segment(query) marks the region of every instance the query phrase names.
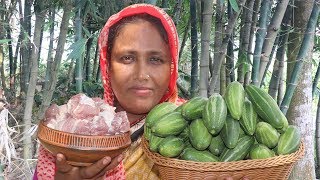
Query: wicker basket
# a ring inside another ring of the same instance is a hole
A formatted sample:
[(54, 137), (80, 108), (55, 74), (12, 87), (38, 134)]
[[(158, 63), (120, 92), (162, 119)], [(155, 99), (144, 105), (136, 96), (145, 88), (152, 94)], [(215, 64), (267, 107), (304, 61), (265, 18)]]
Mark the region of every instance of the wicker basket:
[(295, 162), (302, 157), (304, 152), (304, 147), (302, 142), (299, 149), (299, 150), (294, 153), (287, 155), (281, 155), (266, 159), (254, 160), (244, 160), (232, 162), (220, 162), (214, 163), (210, 162), (196, 162), (164, 157), (157, 153), (150, 152), (149, 148), (148, 143), (144, 137), (142, 143), (143, 149), (146, 154), (158, 167), (161, 179), (175, 179), (179, 180), (186, 179), (220, 179), (225, 179), (231, 176), (234, 180), (239, 179), (246, 177), (251, 180), (254, 179), (260, 180), (263, 179), (278, 180), (287, 179), (290, 173)]
[(37, 137), (43, 146), (45, 148), (53, 154), (61, 153), (65, 155), (69, 164), (77, 166), (87, 166), (101, 159), (106, 156), (110, 156), (112, 158), (124, 152), (131, 144), (130, 131), (122, 134), (106, 136), (99, 136), (81, 135), (64, 132), (47, 127), (42, 120), (39, 124)]

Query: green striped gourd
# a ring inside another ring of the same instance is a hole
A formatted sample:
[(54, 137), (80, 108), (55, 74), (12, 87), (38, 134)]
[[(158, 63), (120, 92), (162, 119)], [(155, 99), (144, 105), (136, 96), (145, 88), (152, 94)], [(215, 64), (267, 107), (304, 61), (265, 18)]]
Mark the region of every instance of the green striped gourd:
[(232, 117), (228, 116), (227, 117), (225, 124), (220, 133), (222, 139), (225, 145), (229, 148), (233, 148), (236, 146), (239, 139), (240, 131), (240, 126), (239, 121), (233, 119)]
[(149, 142), (151, 135), (151, 128), (146, 126), (146, 124), (144, 124), (144, 136)]
[(206, 103), (208, 99), (209, 98), (201, 97), (194, 97), (182, 105), (181, 113), (186, 120), (194, 120), (200, 118), (202, 118), (202, 113), (204, 106)]
[(214, 137), (213, 136), (211, 142), (208, 148), (209, 151), (214, 155), (219, 156), (226, 147), (224, 144), (224, 143), (220, 135), (218, 135)]
[(203, 151), (200, 151), (193, 148), (187, 148), (185, 149), (184, 149), (181, 155), (181, 159), (190, 161), (203, 162), (218, 162), (219, 160), (219, 158), (215, 156), (208, 151), (207, 150)]
[(221, 161), (226, 162), (232, 161), (236, 161), (244, 159), (249, 152), (251, 147), (254, 143), (254, 139), (252, 136), (248, 136), (246, 135), (239, 139), (239, 140), (236, 146), (232, 149), (226, 149), (222, 154), (220, 158)]
[(281, 128), (284, 132), (284, 128), (286, 124), (288, 124), (287, 120), (283, 113), (281, 111), (275, 100), (266, 92), (262, 89), (253, 85), (250, 85), (246, 86), (246, 92), (248, 96), (248, 97), (252, 103), (254, 108), (257, 113), (262, 119), (270, 124), (275, 128), (281, 130)]
[(265, 145), (269, 148), (274, 148), (278, 143), (280, 135), (274, 127), (273, 127), (269, 124), (265, 122), (259, 122), (256, 129), (255, 136), (258, 142)]
[(254, 111), (252, 103), (248, 100), (245, 100), (244, 103), (242, 114), (242, 116), (240, 120), (240, 124), (245, 132), (249, 135), (253, 135), (255, 131), (257, 122), (257, 113)]
[(154, 152), (158, 152), (158, 149), (160, 144), (163, 140), (164, 138), (156, 136), (157, 135), (151, 134), (150, 136), (149, 145), (149, 149)]
[(262, 144), (254, 144), (250, 151), (249, 155), (250, 159), (263, 159), (275, 156), (275, 152), (270, 149), (266, 146)]
[(216, 93), (213, 93), (209, 98), (203, 110), (203, 121), (205, 125), (209, 131), (212, 135), (217, 135), (221, 130), (225, 123), (227, 114), (227, 107), (223, 98), (220, 94)]
[(161, 118), (163, 116), (169, 113), (174, 111), (177, 107), (178, 106), (171, 102), (164, 102), (157, 105), (152, 109), (151, 110), (146, 117), (146, 121), (145, 122), (146, 126), (151, 127), (153, 126), (154, 122), (155, 122)]
[(177, 137), (173, 136), (169, 136), (165, 138), (164, 138), (161, 142), (158, 149), (159, 149), (159, 153), (163, 156), (168, 157), (176, 157), (180, 155), (184, 149), (184, 145), (183, 140)]
[(235, 81), (233, 82), (231, 82), (227, 87), (225, 97), (225, 101), (231, 116), (236, 120), (238, 120), (241, 118), (245, 96), (245, 92), (243, 86), (239, 82)]
[(198, 150), (205, 150), (210, 144), (212, 136), (208, 131), (203, 122), (202, 119), (195, 119), (197, 120), (193, 120), (189, 126), (189, 139), (192, 145), (192, 146)]
[(180, 138), (185, 142), (189, 141), (189, 127), (187, 124), (187, 127), (177, 136)]
[(172, 112), (163, 116), (157, 121), (155, 122), (151, 128), (151, 132), (160, 137), (166, 137), (172, 135), (177, 135), (181, 133), (186, 127), (188, 123), (187, 122), (182, 116), (181, 113), (177, 112)]
[(289, 125), (286, 131), (282, 134), (280, 136), (277, 148), (276, 147), (278, 155), (283, 155), (292, 153), (298, 150), (301, 140), (301, 136), (299, 130), (296, 126), (293, 125)]

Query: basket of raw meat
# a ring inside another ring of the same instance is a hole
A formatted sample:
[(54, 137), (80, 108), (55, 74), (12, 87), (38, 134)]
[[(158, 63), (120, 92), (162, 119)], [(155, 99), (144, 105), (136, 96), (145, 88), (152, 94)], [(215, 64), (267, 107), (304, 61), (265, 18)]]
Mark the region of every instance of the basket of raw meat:
[(115, 108), (107, 104), (100, 98), (90, 98), (83, 94), (78, 94), (70, 98), (71, 99), (66, 104), (59, 106), (55, 104), (51, 105), (46, 112), (45, 117), (39, 124), (38, 134), (38, 138), (43, 147), (55, 155), (60, 152), (65, 155), (69, 164), (80, 166), (86, 166), (91, 164), (106, 156), (114, 157), (124, 152), (131, 145), (130, 130), (130, 124), (126, 114), (124, 111), (115, 113)]

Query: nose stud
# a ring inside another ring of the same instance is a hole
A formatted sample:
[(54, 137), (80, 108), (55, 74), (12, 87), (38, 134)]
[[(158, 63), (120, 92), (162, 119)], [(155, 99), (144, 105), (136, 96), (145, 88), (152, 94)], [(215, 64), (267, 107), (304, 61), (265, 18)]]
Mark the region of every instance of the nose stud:
[(140, 74), (142, 75), (139, 75), (138, 79), (141, 81), (148, 81), (146, 80), (150, 79), (150, 75), (146, 74), (147, 75)]
[(147, 75), (144, 77), (144, 80), (148, 80), (150, 77), (151, 76)]

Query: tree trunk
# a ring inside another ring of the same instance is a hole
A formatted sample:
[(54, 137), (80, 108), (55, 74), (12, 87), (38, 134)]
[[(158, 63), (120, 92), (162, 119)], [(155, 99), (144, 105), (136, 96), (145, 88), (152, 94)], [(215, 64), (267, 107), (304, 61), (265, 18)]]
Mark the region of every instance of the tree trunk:
[(238, 2), (239, 8), (239, 12), (235, 12), (232, 17), (228, 20), (228, 24), (225, 29), (226, 31), (225, 37), (223, 39), (222, 44), (219, 50), (219, 54), (213, 70), (213, 74), (210, 84), (211, 89), (214, 89), (218, 82), (218, 79), (220, 74), (221, 66), (223, 61), (226, 56), (227, 48), (229, 40), (232, 35), (233, 31), (239, 15), (242, 9), (246, 2), (246, 0), (241, 0)]
[(213, 11), (213, 1), (204, 1), (204, 6), (202, 17), (203, 21), (202, 25), (201, 40), (201, 50), (200, 71), (200, 96), (204, 97), (208, 97), (208, 91), (209, 71), (209, 60), (210, 50), (209, 52), (210, 46), (210, 41), (211, 27)]
[(45, 91), (43, 96), (43, 100), (39, 112), (38, 118), (41, 119), (44, 117), (45, 110), (48, 108), (51, 102), (52, 96), (56, 86), (57, 80), (57, 75), (60, 64), (64, 50), (69, 23), (72, 7), (72, 2), (71, 4), (70, 0), (66, 0), (65, 3), (63, 10), (64, 10), (61, 23), (59, 36), (57, 45), (56, 52), (54, 59), (54, 63), (52, 67), (51, 78), (51, 79), (48, 83), (48, 91)]
[(262, 0), (261, 5), (260, 12), (260, 16), (259, 21), (258, 30), (256, 34), (256, 39), (254, 53), (253, 57), (252, 74), (252, 83), (255, 85), (259, 85), (259, 72), (260, 60), (262, 51), (262, 47), (265, 39), (266, 34), (266, 30), (268, 18), (268, 13), (269, 15), (271, 1), (269, 0)]
[(36, 17), (35, 22), (35, 26), (32, 46), (31, 50), (30, 63), (31, 63), (30, 78), (27, 91), (27, 96), (23, 119), (24, 125), (24, 138), (23, 142), (24, 146), (24, 156), (23, 156), (25, 160), (28, 159), (32, 158), (33, 152), (33, 145), (32, 140), (30, 134), (26, 133), (31, 129), (32, 121), (32, 112), (34, 100), (34, 97), (36, 85), (38, 74), (38, 58), (39, 53), (38, 52), (40, 49), (40, 44), (41, 38), (40, 40), (42, 26), (44, 25), (45, 20), (46, 10), (43, 5), (47, 4), (42, 0), (36, 0), (35, 3), (35, 8), (34, 6)]
[(265, 40), (263, 44), (262, 51), (262, 55), (260, 60), (259, 75), (259, 84), (263, 83), (262, 82), (262, 78), (265, 71), (267, 71), (266, 67), (269, 60), (274, 43), (278, 33), (278, 31), (280, 28), (281, 23), (287, 8), (289, 1), (290, 0), (281, 0), (283, 1), (279, 1), (274, 12), (270, 23), (267, 30), (268, 30), (266, 35)]
[(192, 61), (191, 66), (191, 86), (190, 90), (191, 94), (191, 98), (195, 96), (197, 92), (198, 76), (198, 43), (197, 21), (197, 14), (196, 9), (197, 11), (195, 0), (190, 0), (190, 7), (191, 25), (191, 50), (192, 52), (191, 56)]
[[(295, 31), (289, 35), (289, 42), (293, 42), (288, 47), (289, 56), (288, 57), (288, 76), (291, 83), (295, 83), (292, 79), (296, 70), (297, 63), (303, 63), (302, 69), (299, 74), (299, 80), (295, 82), (299, 85), (295, 89), (294, 93), (287, 115), (289, 122), (298, 126), (302, 136), (302, 141), (305, 146), (305, 151), (304, 158), (297, 162), (292, 171), (290, 179), (315, 179), (314, 149), (314, 140), (315, 124), (312, 117), (312, 91), (311, 87), (312, 83), (312, 73), (310, 70), (312, 66), (311, 60), (312, 56), (313, 42), (314, 30), (309, 29), (310, 19), (308, 22), (313, 5), (313, 0), (308, 0), (304, 1), (295, 1), (294, 17), (293, 22)], [(306, 43), (306, 38), (309, 35), (310, 40)], [(305, 31), (307, 22), (309, 30)], [(301, 55), (304, 50), (305, 56)], [(288, 83), (287, 89), (291, 88)], [(308, 46), (304, 47), (307, 43)], [(316, 16), (315, 22), (318, 16)], [(281, 105), (282, 107), (283, 101)]]

